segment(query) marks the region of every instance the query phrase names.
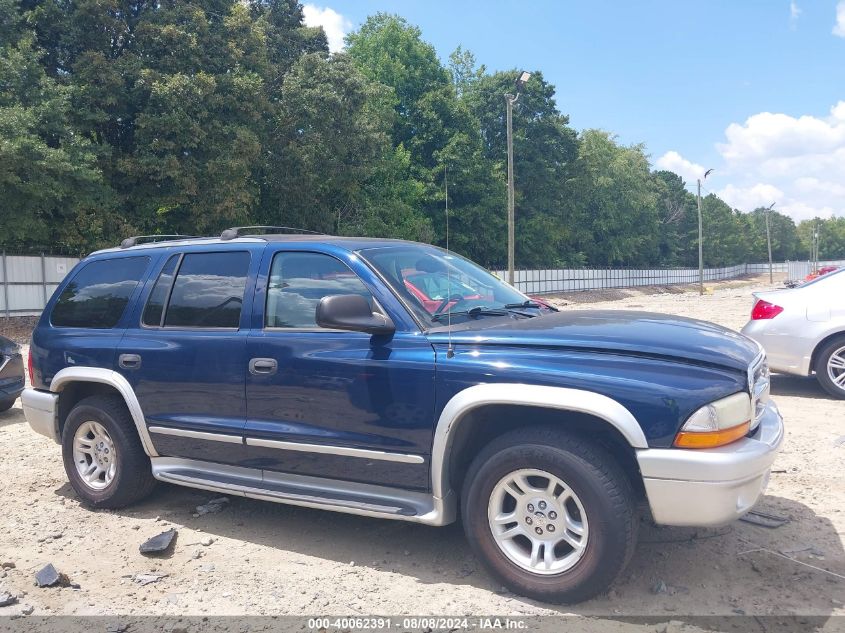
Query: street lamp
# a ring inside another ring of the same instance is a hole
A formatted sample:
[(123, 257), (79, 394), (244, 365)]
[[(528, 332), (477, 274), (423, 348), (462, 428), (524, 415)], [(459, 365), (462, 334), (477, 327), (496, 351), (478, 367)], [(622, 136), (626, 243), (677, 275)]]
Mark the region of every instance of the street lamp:
[(505, 93), (506, 107), (507, 149), (508, 205), (508, 283), (513, 285), (514, 281), (515, 238), (514, 205), (513, 147), (512, 128), (512, 113), (513, 105), (518, 99), (522, 90), (532, 74), (522, 70), (516, 81), (516, 94)]
[(774, 201), (770, 206), (765, 209), (766, 230), (768, 247), (769, 269), (770, 285), (773, 284), (773, 275), (772, 252), (771, 240), (770, 225), (770, 215), (772, 210), (776, 203)]
[[(703, 282), (703, 227), (702, 216), (701, 193), (701, 186), (702, 180), (700, 177), (697, 181), (698, 189), (697, 201), (698, 211), (698, 249), (699, 271), (699, 294), (703, 295), (704, 291)], [(704, 181), (714, 170), (709, 168), (705, 173), (703, 177)]]

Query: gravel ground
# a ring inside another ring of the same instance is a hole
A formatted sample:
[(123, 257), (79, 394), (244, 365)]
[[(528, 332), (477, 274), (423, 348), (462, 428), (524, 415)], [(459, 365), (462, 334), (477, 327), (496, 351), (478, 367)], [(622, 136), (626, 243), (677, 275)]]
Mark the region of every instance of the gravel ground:
[[(19, 603), (0, 609), (0, 615), (34, 611), (34, 615), (58, 614), (301, 615), (341, 614), (532, 615), (569, 613), (600, 616), (605, 622), (635, 615), (682, 621), (689, 615), (816, 615), (835, 629), (843, 620), (825, 617), (845, 613), (845, 493), (845, 401), (833, 401), (810, 379), (774, 376), (773, 393), (787, 422), (787, 437), (760, 510), (788, 519), (782, 527), (771, 529), (742, 522), (718, 530), (659, 528), (643, 523), (637, 553), (610, 593), (578, 606), (559, 607), (517, 597), (495, 584), (472, 556), (459, 526), (435, 528), (233, 498), (220, 512), (196, 517), (196, 507), (218, 495), (164, 484), (140, 505), (120, 511), (91, 511), (81, 506), (65, 478), (58, 446), (28, 430), (19, 404), (0, 417), (0, 486), (3, 519), (0, 525), (0, 590), (19, 595)], [(604, 308), (660, 311), (712, 320), (732, 328), (743, 326), (751, 304), (750, 291), (764, 287), (761, 279), (721, 284), (704, 298), (688, 291), (614, 291), (609, 301), (599, 293), (555, 298), (566, 309)], [(140, 542), (171, 527), (179, 531), (173, 554), (164, 559), (145, 558), (137, 552)], [(36, 589), (33, 575), (49, 562), (79, 587)], [(134, 579), (138, 573), (163, 576), (144, 586)]]

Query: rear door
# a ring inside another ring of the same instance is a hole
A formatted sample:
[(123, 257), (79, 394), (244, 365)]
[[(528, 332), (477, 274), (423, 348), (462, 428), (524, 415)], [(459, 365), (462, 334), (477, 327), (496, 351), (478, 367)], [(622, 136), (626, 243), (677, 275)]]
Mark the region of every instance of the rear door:
[(247, 328), (253, 293), (250, 282), (258, 265), (263, 245), (240, 244), (225, 250), (202, 249), (168, 250), (136, 311), (133, 327), (127, 330), (118, 350), (117, 369), (130, 382), (136, 393), (155, 447), (161, 455), (235, 464), (243, 458), (242, 435), (246, 417), (244, 394)]

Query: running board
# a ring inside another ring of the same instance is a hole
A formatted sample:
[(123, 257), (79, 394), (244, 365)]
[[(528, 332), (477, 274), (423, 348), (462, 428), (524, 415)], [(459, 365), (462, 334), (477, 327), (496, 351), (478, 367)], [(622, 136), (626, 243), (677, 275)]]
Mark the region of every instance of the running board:
[(417, 522), (430, 525), (444, 525), (455, 521), (455, 504), (453, 499), (444, 500), (428, 494), (381, 486), (224, 465), (196, 460), (164, 457), (152, 457), (152, 473), (156, 479), (174, 484), (256, 499), (374, 517)]

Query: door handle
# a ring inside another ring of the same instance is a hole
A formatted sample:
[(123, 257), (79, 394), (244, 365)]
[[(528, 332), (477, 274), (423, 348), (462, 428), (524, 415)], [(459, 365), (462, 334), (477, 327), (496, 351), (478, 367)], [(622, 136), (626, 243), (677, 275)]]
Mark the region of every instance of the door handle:
[(118, 363), (120, 368), (127, 369), (136, 369), (140, 368), (141, 364), (141, 356), (137, 354), (121, 354), (118, 359)]
[(271, 375), (276, 373), (278, 365), (276, 359), (266, 358), (252, 358), (249, 363), (249, 370), (252, 375)]

